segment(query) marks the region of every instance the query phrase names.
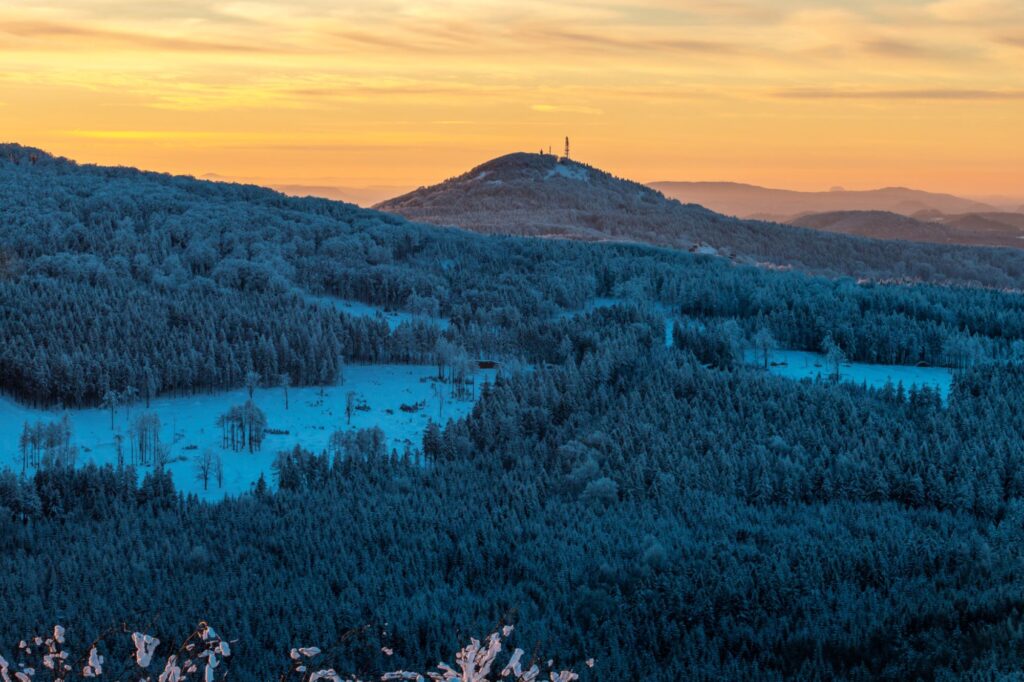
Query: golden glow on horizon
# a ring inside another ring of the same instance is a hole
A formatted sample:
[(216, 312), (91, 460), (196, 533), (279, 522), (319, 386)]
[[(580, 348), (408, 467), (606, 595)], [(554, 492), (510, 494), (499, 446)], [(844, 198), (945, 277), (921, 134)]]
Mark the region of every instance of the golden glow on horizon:
[(0, 137), (81, 160), (277, 184), (414, 186), (438, 181), (498, 154), (558, 145), (570, 133), (578, 158), (636, 180), (729, 180), (796, 189), (859, 188), (899, 185), (964, 194), (1024, 196), (1024, 72), (1024, 3), (1019, 0), (607, 0), (423, 0), (412, 2), (385, 0), (170, 0), (161, 4), (123, 0), (7, 0), (0, 10)]

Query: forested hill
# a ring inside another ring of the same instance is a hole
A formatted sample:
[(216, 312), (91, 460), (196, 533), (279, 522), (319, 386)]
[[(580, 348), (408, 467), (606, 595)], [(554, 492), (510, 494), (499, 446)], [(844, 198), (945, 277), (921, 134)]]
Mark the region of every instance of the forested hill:
[[(240, 386), (250, 370), (272, 383), (286, 373), (296, 385), (332, 383), (343, 362), (431, 362), (440, 337), (470, 356), (513, 356), (527, 362), (546, 362), (553, 318), (603, 296), (654, 302), (675, 315), (735, 320), (748, 335), (765, 324), (786, 348), (817, 350), (829, 332), (852, 360), (944, 364), (951, 347), (970, 347), (974, 356), (1001, 358), (1014, 355), (1024, 334), (1024, 303), (1018, 294), (930, 287), (871, 286), (730, 264), (724, 259), (632, 245), (490, 236), (412, 223), (394, 216), (321, 199), (297, 199), (255, 187), (210, 182), (127, 169), (80, 165), (12, 144), (0, 148), (0, 358), (0, 389), (35, 404), (97, 405), (108, 390), (134, 392), (138, 397)], [(391, 330), (383, 318), (350, 316), (323, 301), (340, 299), (421, 314)]]
[(1024, 213), (973, 213), (949, 215), (926, 212), (913, 216), (908, 216), (882, 211), (840, 211), (834, 212), (804, 214), (786, 221), (793, 225), (831, 232), (837, 232), (875, 238), (896, 238), (913, 241), (951, 244), (996, 246), (1019, 249), (1024, 248)]
[(555, 237), (593, 241), (628, 241), (688, 250), (711, 251), (743, 263), (791, 266), (814, 274), (843, 275), (884, 280), (914, 280), (941, 283), (974, 284), (999, 288), (1024, 288), (1024, 254), (1004, 250), (876, 240), (764, 222), (727, 217), (697, 205), (680, 203), (645, 185), (615, 177), (592, 166), (546, 154), (515, 153), (488, 161), (464, 174), (378, 204), (376, 208), (428, 223), (456, 226), (483, 233)]
[(259, 187), (201, 181), (132, 169), (82, 165), (16, 144), (0, 146), (0, 325), (5, 343), (0, 348), (0, 388), (32, 403), (97, 404), (108, 389), (134, 389), (141, 398), (163, 392), (201, 390), (240, 385), (247, 371), (257, 370), (269, 381), (287, 372), (298, 385), (333, 382), (342, 359), (368, 361), (420, 361), (412, 349), (433, 348), (438, 330), (407, 324), (399, 353), (384, 320), (339, 315), (329, 307), (308, 302), (323, 293), (386, 307), (416, 305), (415, 293), (443, 289), (446, 281), (440, 268), (401, 267), (429, 248), (428, 262), (442, 262), (451, 243), (429, 238), (442, 232), (336, 201), (291, 198)]
[[(104, 466), (43, 457), (32, 478), (0, 467), (0, 655), (58, 621), (78, 652), (101, 633), (153, 626), (162, 659), (181, 651), (173, 638), (204, 619), (230, 638), (237, 662), (228, 679), (279, 679), (290, 647), (323, 646), (328, 665), (362, 679), (381, 679), (378, 671), (432, 666), (470, 637), (511, 616), (527, 647), (560, 662), (597, 658), (580, 680), (904, 680), (1013, 679), (1024, 657), (1021, 605), (1024, 522), (1024, 296), (987, 289), (866, 283), (732, 264), (726, 259), (646, 246), (490, 236), (427, 226), (329, 201), (293, 199), (265, 190), (76, 164), (10, 145), (0, 149), (0, 387), (35, 402), (96, 403), (106, 391), (180, 392), (239, 385), (249, 370), (271, 379), (286, 372), (298, 383), (331, 382), (343, 361), (436, 363), (446, 349), (501, 361), (494, 381), (481, 384), (472, 409), (439, 425), (423, 415), (423, 437), (404, 454), (387, 450), (379, 429), (356, 432), (341, 422), (341, 395), (334, 399), (337, 445), (316, 453), (295, 434), (276, 432), (274, 476), (237, 497), (212, 505), (178, 491), (164, 460)], [(845, 373), (842, 360), (955, 367), (949, 393), (891, 382), (878, 389), (819, 376), (794, 382), (748, 362), (749, 347), (823, 351)], [(324, 302), (335, 297), (421, 314), (391, 328), (383, 318), (355, 317)], [(141, 674), (134, 661), (103, 644), (111, 680)], [(255, 453), (232, 452), (232, 463), (245, 465)], [(17, 426), (2, 456), (15, 455)]]

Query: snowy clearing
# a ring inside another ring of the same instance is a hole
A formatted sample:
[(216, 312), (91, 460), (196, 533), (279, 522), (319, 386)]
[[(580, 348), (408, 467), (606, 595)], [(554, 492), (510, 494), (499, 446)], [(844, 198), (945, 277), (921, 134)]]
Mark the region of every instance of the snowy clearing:
[[(19, 438), (24, 422), (53, 422), (67, 414), (72, 424), (72, 444), (79, 448), (76, 465), (116, 463), (114, 436), (118, 432), (127, 438), (129, 422), (142, 412), (158, 414), (160, 421), (160, 441), (171, 445), (169, 470), (178, 489), (211, 500), (247, 492), (263, 473), (269, 485), (274, 483), (271, 466), (277, 452), (299, 445), (318, 453), (326, 448), (332, 431), (380, 426), (387, 438), (388, 447), (402, 453), (407, 445), (419, 449), (424, 428), (429, 418), (442, 422), (468, 414), (473, 401), (458, 401), (446, 396), (443, 415), (439, 415), (438, 402), (433, 389), (436, 369), (429, 366), (391, 365), (353, 365), (344, 367), (344, 384), (326, 388), (321, 399), (319, 387), (289, 387), (289, 407), (286, 411), (283, 388), (256, 388), (253, 402), (266, 413), (268, 430), (289, 432), (285, 434), (267, 433), (261, 451), (252, 454), (221, 448), (221, 431), (215, 420), (231, 407), (247, 401), (247, 389), (179, 397), (162, 397), (153, 401), (147, 411), (144, 401), (116, 409), (112, 431), (110, 410), (102, 408), (62, 410), (29, 408), (6, 397), (0, 398), (0, 466), (20, 471)], [(195, 456), (208, 448), (222, 457), (225, 483), (220, 489), (212, 478), (207, 491), (196, 477)], [(350, 425), (346, 423), (345, 405), (347, 393), (354, 390), (359, 407), (353, 411)], [(485, 379), (494, 382), (495, 370), (479, 370), (476, 376), (477, 390)], [(414, 412), (402, 411), (401, 405), (411, 406), (426, 403)], [(140, 479), (147, 468), (140, 466)]]
[[(890, 380), (895, 386), (901, 381), (907, 391), (914, 385), (920, 388), (926, 386), (938, 389), (943, 400), (947, 398), (952, 381), (951, 369), (939, 367), (923, 367), (904, 365), (889, 365), (858, 363), (849, 363), (841, 365), (840, 374), (841, 381), (859, 384), (866, 383), (869, 387), (882, 388)], [(790, 350), (776, 350), (769, 354), (769, 371), (774, 374), (792, 379), (815, 378), (825, 378), (829, 373), (823, 355), (813, 352)], [(753, 351), (748, 350), (745, 355), (747, 362), (759, 365), (764, 361)]]

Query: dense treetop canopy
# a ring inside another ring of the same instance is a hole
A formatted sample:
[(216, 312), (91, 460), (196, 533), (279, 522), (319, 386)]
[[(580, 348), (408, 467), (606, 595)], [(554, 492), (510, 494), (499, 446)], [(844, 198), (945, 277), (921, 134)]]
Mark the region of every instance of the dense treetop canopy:
[[(329, 452), (315, 453), (294, 442), (278, 456), (275, 479), (217, 505), (181, 495), (160, 465), (73, 468), (53, 460), (29, 477), (0, 472), (0, 650), (61, 621), (80, 650), (104, 628), (126, 621), (178, 634), (205, 618), (237, 642), (233, 677), (255, 679), (281, 668), (280, 653), (297, 644), (330, 647), (338, 668), (367, 674), (404, 665), (422, 670), (512, 613), (520, 636), (567, 662), (598, 658), (590, 679), (958, 679), (1016, 673), (1024, 653), (1020, 609), (1024, 508), (1024, 305), (1017, 294), (973, 288), (873, 284), (736, 265), (724, 259), (645, 247), (484, 236), (426, 226), (336, 203), (121, 169), (81, 167), (16, 146), (0, 152), (0, 386), (22, 400), (96, 405), (106, 388), (185, 392), (233, 386), (286, 371), (296, 383), (330, 382), (343, 362), (436, 362), (454, 351), (501, 360), (501, 371), (465, 419), (427, 426), (417, 453), (387, 452), (379, 432), (344, 433)], [(743, 361), (742, 349), (770, 341), (782, 348), (833, 350), (863, 361), (945, 364), (957, 372), (947, 401), (929, 389), (783, 380)], [(358, 318), (320, 302), (333, 296), (422, 314), (392, 329), (382, 318)], [(388, 641), (339, 641), (350, 628), (387, 622)], [(665, 318), (674, 321), (673, 344), (665, 344)]]

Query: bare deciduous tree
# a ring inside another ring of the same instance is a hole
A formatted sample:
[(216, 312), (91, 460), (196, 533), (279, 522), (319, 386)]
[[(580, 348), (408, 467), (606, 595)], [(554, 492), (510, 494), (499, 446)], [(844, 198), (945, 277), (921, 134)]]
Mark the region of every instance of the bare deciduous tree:
[(121, 393), (121, 403), (125, 409), (125, 415), (126, 417), (130, 416), (130, 406), (138, 399), (139, 393), (138, 389), (133, 386), (127, 386)]
[(161, 470), (170, 462), (170, 452), (171, 446), (166, 443), (158, 443), (154, 453), (154, 469)]
[(355, 408), (357, 394), (353, 391), (347, 391), (346, 396), (345, 411), (347, 424), (351, 424), (351, 418)]
[(111, 430), (114, 430), (114, 425), (115, 411), (121, 400), (120, 394), (116, 391), (109, 389), (104, 394), (102, 398), (102, 406), (110, 410)]
[(777, 342), (769, 330), (765, 327), (760, 327), (752, 339), (752, 341), (755, 351), (762, 356), (764, 369), (768, 369), (770, 355), (777, 347)]
[(124, 437), (120, 432), (114, 435), (117, 464), (118, 469), (121, 469), (124, 465), (124, 460), (123, 443)]
[(279, 375), (279, 384), (283, 387), (284, 393), (285, 409), (288, 410), (289, 408), (289, 397), (288, 390), (291, 384), (291, 378), (290, 374), (286, 372)]
[(250, 400), (240, 406), (234, 406), (217, 419), (217, 423), (222, 429), (222, 447), (237, 451), (247, 448), (250, 453), (260, 449), (267, 425), (266, 415)]
[(438, 401), (439, 415), (439, 419), (443, 419), (443, 412), (446, 400), (446, 391), (439, 383), (433, 383), (433, 392)]
[(252, 371), (247, 371), (245, 378), (245, 385), (247, 389), (249, 399), (252, 400), (255, 388), (258, 387), (262, 376), (258, 372)]
[(161, 425), (158, 415), (154, 413), (144, 413), (136, 416), (130, 428), (130, 436), (132, 463), (144, 466), (155, 462), (156, 452), (160, 443), (159, 432)]
[(841, 348), (835, 343), (831, 335), (828, 334), (822, 344), (822, 350), (825, 356), (826, 364), (830, 371), (830, 377), (835, 381), (840, 380), (840, 372), (842, 364), (846, 361), (845, 355)]
[(204, 487), (204, 491), (208, 489), (208, 485), (210, 477), (214, 469), (214, 458), (212, 450), (207, 448), (195, 456), (194, 462), (196, 474), (196, 479), (202, 482)]

